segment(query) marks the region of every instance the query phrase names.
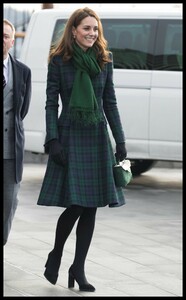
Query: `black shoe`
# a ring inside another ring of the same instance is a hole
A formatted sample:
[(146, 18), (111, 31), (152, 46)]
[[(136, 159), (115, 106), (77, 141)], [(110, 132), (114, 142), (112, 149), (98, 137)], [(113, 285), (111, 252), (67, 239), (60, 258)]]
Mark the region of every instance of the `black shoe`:
[(51, 272), (46, 269), (44, 273), (45, 278), (52, 284), (55, 285), (57, 281), (58, 275), (58, 273), (49, 273)]
[(46, 269), (44, 273), (45, 278), (52, 284), (55, 285), (57, 281), (58, 277), (58, 272), (60, 265), (61, 259), (55, 257), (53, 253), (53, 251), (51, 251), (48, 256), (47, 263), (46, 261), (45, 267)]
[(72, 265), (69, 270), (68, 273), (69, 273), (68, 282), (68, 288), (73, 288), (76, 280), (77, 284), (78, 282), (79, 288), (80, 291), (93, 292), (95, 291), (95, 287), (88, 283), (84, 275), (78, 278), (78, 276), (76, 276), (73, 269), (73, 265)]

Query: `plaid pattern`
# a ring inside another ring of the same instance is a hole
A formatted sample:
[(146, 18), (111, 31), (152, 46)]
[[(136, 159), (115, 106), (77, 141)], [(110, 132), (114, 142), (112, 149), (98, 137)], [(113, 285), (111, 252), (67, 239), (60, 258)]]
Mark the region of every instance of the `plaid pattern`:
[[(115, 163), (115, 159), (107, 129), (107, 123), (106, 119), (97, 126), (78, 127), (70, 122), (68, 116), (68, 107), (75, 71), (74, 66), (70, 63), (63, 64), (58, 57), (54, 64), (52, 62), (49, 66), (47, 88), (46, 120), (47, 130), (46, 142), (56, 137), (60, 140), (68, 157), (68, 163), (67, 167), (60, 166), (56, 164), (49, 158), (37, 205), (68, 207), (74, 204), (86, 207), (103, 207), (107, 205), (111, 207), (120, 206), (125, 204), (123, 189), (115, 186), (113, 174), (113, 166)], [(117, 108), (112, 79), (112, 64), (107, 64), (105, 70), (96, 78), (92, 79), (93, 84), (99, 107), (103, 114), (103, 108), (116, 142), (124, 142), (124, 136)], [(57, 115), (58, 101), (58, 94), (60, 94), (62, 99), (63, 109), (59, 119)]]

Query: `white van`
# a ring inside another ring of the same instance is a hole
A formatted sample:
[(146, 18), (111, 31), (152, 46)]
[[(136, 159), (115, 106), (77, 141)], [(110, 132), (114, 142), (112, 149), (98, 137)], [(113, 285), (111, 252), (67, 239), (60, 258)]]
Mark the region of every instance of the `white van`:
[(118, 105), (127, 141), (128, 157), (132, 160), (133, 174), (139, 174), (151, 168), (154, 162), (158, 160), (169, 161), (182, 161), (182, 4), (176, 4), (97, 4), (79, 3), (77, 4), (64, 4), (64, 9), (49, 9), (37, 11), (32, 15), (21, 52), (20, 60), (28, 65), (32, 71), (32, 97), (30, 109), (24, 123), (26, 140), (25, 150), (37, 153), (44, 153), (45, 127), (45, 111), (47, 68), (47, 59), (51, 45), (61, 34), (68, 18), (75, 9), (87, 6), (94, 9), (101, 19), (105, 35), (110, 49), (113, 53), (114, 65), (114, 81)]

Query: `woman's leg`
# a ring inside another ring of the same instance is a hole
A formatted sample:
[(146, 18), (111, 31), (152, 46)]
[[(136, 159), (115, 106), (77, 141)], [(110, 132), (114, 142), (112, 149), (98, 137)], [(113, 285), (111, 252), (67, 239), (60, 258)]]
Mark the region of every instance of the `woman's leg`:
[(59, 218), (57, 223), (56, 230), (55, 240), (53, 252), (58, 256), (61, 256), (62, 254), (64, 245), (68, 237), (71, 232), (76, 221), (80, 216), (83, 212), (84, 208), (80, 206), (74, 205), (69, 208), (68, 208), (63, 212)]
[(74, 225), (76, 221), (80, 216), (83, 212), (84, 208), (80, 206), (74, 205), (71, 207), (66, 209), (60, 216), (57, 223), (55, 237), (55, 241), (53, 250), (49, 253), (48, 258), (48, 259), (45, 266), (46, 268), (44, 275), (52, 284), (55, 284), (57, 280), (59, 267), (60, 267), (61, 259), (64, 246), (65, 243), (68, 237), (71, 232)]
[(76, 248), (74, 260), (72, 265), (69, 271), (74, 278), (78, 283), (80, 287), (81, 290), (90, 290), (92, 291), (96, 289), (88, 283), (86, 279), (84, 269), (85, 265), (85, 261), (88, 251), (92, 238), (94, 230), (95, 224), (95, 220), (97, 208), (84, 208), (84, 210), (80, 217), (77, 225), (76, 234)]

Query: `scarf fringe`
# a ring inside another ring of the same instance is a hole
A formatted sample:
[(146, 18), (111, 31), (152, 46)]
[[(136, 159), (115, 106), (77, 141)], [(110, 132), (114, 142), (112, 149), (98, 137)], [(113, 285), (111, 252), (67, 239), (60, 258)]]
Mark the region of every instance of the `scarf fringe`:
[(70, 114), (70, 119), (71, 121), (80, 125), (86, 126), (91, 125), (96, 125), (102, 121), (103, 121), (103, 117), (99, 110), (91, 112), (79, 111), (75, 109), (71, 109)]

